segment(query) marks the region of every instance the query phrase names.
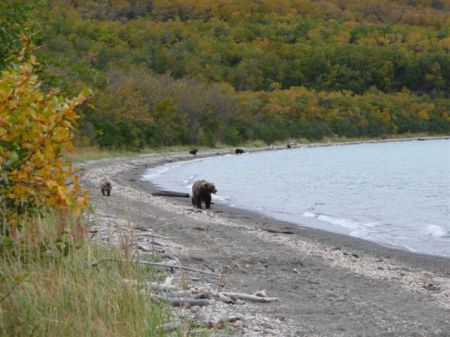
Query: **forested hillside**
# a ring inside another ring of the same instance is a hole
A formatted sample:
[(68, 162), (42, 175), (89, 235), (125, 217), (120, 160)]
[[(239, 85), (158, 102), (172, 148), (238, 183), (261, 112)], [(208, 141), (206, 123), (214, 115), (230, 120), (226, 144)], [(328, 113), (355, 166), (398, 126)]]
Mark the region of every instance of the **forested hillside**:
[(72, 96), (85, 86), (93, 89), (94, 97), (83, 106), (77, 144), (135, 148), (181, 144), (199, 144), (212, 146), (218, 143), (237, 144), (248, 140), (261, 139), (268, 143), (279, 140), (303, 137), (314, 139), (335, 135), (351, 137), (379, 136), (417, 132), (450, 133), (450, 3), (446, 0), (321, 0), (95, 0), (52, 0), (37, 11), (36, 16), (40, 32), (37, 40), (39, 59), (44, 60), (42, 77), (45, 85), (58, 87)]

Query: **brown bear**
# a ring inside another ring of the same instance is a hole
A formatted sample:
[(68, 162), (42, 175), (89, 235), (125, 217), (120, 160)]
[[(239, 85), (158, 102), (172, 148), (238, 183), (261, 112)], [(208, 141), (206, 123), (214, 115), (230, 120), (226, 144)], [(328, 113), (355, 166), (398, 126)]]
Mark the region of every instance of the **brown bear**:
[(198, 151), (198, 149), (194, 149), (190, 151), (189, 154), (196, 155)]
[(101, 190), (103, 196), (110, 196), (112, 188), (112, 186), (111, 182), (105, 179), (103, 179), (100, 184)]
[(200, 209), (202, 208), (202, 201), (205, 201), (205, 209), (210, 209), (211, 201), (211, 193), (215, 194), (217, 191), (215, 187), (214, 183), (208, 182), (204, 180), (199, 180), (194, 183), (192, 187), (192, 204), (196, 207)]
[(235, 154), (239, 155), (237, 154), (243, 154), (245, 151), (242, 149), (238, 148), (236, 149), (235, 150)]

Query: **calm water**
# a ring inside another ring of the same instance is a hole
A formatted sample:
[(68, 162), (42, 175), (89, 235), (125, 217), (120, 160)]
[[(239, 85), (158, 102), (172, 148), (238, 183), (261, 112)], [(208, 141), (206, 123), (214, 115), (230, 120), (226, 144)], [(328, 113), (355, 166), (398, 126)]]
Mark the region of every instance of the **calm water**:
[(256, 211), (272, 217), (308, 226), (346, 234), (417, 252), (450, 257), (450, 140), (431, 140), (307, 148), (216, 157), (169, 164), (149, 170), (143, 177), (165, 189), (190, 192), (193, 182), (201, 178), (215, 182), (218, 191), (214, 201)]

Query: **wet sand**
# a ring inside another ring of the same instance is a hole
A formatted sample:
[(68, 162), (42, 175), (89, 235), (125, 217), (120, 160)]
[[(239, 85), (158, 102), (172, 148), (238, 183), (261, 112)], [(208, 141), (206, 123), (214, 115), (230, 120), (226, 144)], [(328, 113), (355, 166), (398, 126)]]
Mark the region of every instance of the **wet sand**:
[[(172, 238), (164, 243), (183, 265), (222, 274), (222, 282), (226, 290), (253, 294), (256, 290), (266, 290), (269, 296), (280, 297), (280, 302), (235, 304), (224, 307), (220, 303), (208, 313), (213, 316), (215, 311), (228, 314), (239, 314), (242, 318), (235, 327), (242, 335), (255, 336), (450, 336), (450, 259), (416, 254), (379, 245), (367, 241), (275, 220), (259, 214), (215, 204), (208, 210), (199, 211), (193, 208), (189, 198), (164, 198), (150, 195), (156, 189), (149, 183), (141, 181), (141, 176), (147, 168), (173, 161), (188, 160), (195, 157), (182, 153), (167, 153), (84, 162), (83, 183), (91, 192), (97, 226), (114, 233), (125, 233), (136, 228), (149, 228), (159, 235)], [(101, 197), (98, 185), (103, 177), (113, 181), (113, 192), (111, 198)], [(202, 151), (198, 157), (226, 154), (231, 150)]]

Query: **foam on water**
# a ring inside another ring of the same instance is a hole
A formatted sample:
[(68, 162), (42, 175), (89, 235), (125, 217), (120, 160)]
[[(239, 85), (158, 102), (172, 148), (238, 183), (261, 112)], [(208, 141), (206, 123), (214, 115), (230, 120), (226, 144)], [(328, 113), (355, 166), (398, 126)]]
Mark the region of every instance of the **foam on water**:
[(450, 165), (450, 140), (434, 140), (423, 142), (406, 142), (305, 148), (268, 152), (248, 153), (244, 156), (227, 155), (220, 157), (200, 158), (189, 161), (168, 164), (148, 170), (142, 179), (151, 181), (162, 188), (190, 193), (192, 185), (198, 178), (214, 182), (219, 192), (212, 198), (217, 202), (258, 212), (282, 220), (366, 239), (391, 246), (434, 255), (450, 256), (450, 183), (449, 179)]
[(310, 211), (307, 211), (303, 213), (303, 216), (307, 218), (317, 218), (317, 214), (314, 213)]
[(230, 198), (225, 196), (219, 195), (215, 194), (217, 195), (212, 195), (212, 199), (216, 201), (221, 201), (219, 202), (227, 203), (230, 199)]
[(374, 231), (373, 227), (375, 227), (379, 224), (375, 222), (359, 222), (351, 219), (345, 218), (341, 218), (319, 213), (315, 213), (310, 210), (303, 212), (302, 216), (308, 219), (316, 219), (319, 221), (343, 228), (349, 235), (362, 238), (370, 238), (370, 233)]
[(354, 230), (360, 228), (361, 226), (357, 223), (349, 219), (341, 218), (337, 218), (326, 215), (318, 215), (317, 218), (319, 220), (336, 225), (338, 225), (342, 227), (347, 229)]
[(168, 172), (175, 169), (181, 165), (181, 163), (169, 163), (146, 171), (146, 172), (142, 177), (143, 180), (152, 181), (152, 180), (156, 180)]
[(151, 171), (147, 171), (143, 176), (142, 179), (150, 181), (161, 176), (162, 175), (166, 172), (169, 171), (169, 167), (165, 166), (162, 166), (157, 169)]
[(324, 214), (316, 213), (315, 213), (311, 211), (307, 211), (303, 213), (303, 216), (307, 218), (314, 218), (324, 222), (339, 226), (348, 229), (352, 230), (359, 229), (362, 225), (350, 219), (340, 218), (339, 218)]
[(428, 236), (436, 238), (444, 238), (449, 236), (449, 231), (440, 226), (431, 224), (427, 226), (425, 232)]

